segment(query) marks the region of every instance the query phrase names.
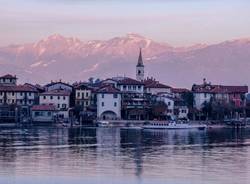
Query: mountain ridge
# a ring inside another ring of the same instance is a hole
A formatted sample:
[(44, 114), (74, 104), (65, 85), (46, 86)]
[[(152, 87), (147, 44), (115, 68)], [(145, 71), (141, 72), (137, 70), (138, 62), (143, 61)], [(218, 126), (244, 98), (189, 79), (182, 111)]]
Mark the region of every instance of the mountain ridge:
[[(210, 45), (206, 44), (198, 44), (186, 47), (174, 47), (166, 43), (160, 43), (135, 33), (130, 33), (124, 36), (116, 37), (106, 40), (97, 40), (83, 41), (75, 37), (65, 37), (59, 34), (54, 34), (49, 36), (34, 43), (15, 45), (0, 48), (0, 73), (12, 73), (17, 74), (22, 81), (46, 83), (51, 80), (62, 79), (71, 81), (86, 80), (92, 76), (102, 78), (118, 75), (126, 74), (131, 77), (135, 77), (135, 67), (140, 47), (142, 48), (147, 75), (155, 77), (165, 83), (175, 86), (183, 86), (187, 87), (198, 82), (204, 77), (209, 79), (216, 83), (221, 82), (229, 84), (237, 83), (238, 84), (250, 84), (247, 79), (250, 66), (250, 38), (232, 40)], [(235, 68), (241, 71), (241, 75), (235, 75)]]

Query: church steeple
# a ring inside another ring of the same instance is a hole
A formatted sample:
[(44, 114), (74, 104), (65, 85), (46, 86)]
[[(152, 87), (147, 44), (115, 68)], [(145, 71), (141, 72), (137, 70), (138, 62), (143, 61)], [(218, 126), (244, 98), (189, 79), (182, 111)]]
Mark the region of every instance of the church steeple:
[(140, 49), (139, 56), (137, 66), (144, 66), (143, 63), (142, 55), (141, 48)]
[(142, 52), (140, 47), (140, 51), (137, 65), (136, 66), (136, 78), (139, 82), (140, 81), (144, 80), (144, 66), (142, 56)]

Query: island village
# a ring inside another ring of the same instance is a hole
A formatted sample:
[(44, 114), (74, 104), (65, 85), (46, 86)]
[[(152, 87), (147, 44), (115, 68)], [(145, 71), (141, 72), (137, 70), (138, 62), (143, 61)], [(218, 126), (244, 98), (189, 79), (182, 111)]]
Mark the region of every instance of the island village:
[(24, 83), (26, 84), (18, 84), (18, 76), (11, 74), (4, 74), (0, 78), (0, 122), (3, 123), (37, 124), (54, 123), (67, 123), (72, 125), (77, 124), (82, 126), (92, 124), (98, 121), (107, 121), (119, 124), (130, 122), (161, 121), (176, 120), (199, 122), (207, 122), (211, 123), (233, 121), (246, 121), (250, 115), (250, 104), (248, 100), (248, 86), (227, 86), (208, 82), (205, 78), (201, 80), (201, 84), (193, 84), (192, 89), (178, 88), (164, 84), (152, 77), (148, 77), (144, 76), (144, 64), (141, 50), (140, 49), (138, 60), (135, 64), (136, 78), (122, 77), (113, 77), (102, 80), (90, 78), (89, 81), (70, 84), (62, 80), (53, 81), (43, 86), (36, 84)]

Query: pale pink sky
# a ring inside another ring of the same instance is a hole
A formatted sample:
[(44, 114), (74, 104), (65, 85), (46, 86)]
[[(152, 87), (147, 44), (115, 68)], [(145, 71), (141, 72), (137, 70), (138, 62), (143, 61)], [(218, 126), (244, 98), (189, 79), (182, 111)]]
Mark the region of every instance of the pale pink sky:
[(68, 0), (0, 0), (0, 46), (16, 43), (33, 42), (52, 34), (57, 33), (67, 36), (73, 36), (78, 37), (83, 40), (100, 39), (108, 39), (115, 36), (123, 35), (129, 32), (135, 32), (158, 41), (167, 42), (173, 45), (180, 46), (190, 45), (196, 43), (214, 43), (230, 39), (250, 37), (250, 26), (249, 22), (250, 12), (250, 0), (151, 0)]

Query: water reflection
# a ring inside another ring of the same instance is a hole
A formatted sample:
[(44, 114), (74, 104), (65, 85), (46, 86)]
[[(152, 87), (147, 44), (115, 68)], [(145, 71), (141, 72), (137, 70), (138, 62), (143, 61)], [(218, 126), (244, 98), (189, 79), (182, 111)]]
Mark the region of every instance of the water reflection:
[[(247, 183), (250, 173), (248, 166), (249, 162), (250, 129), (235, 130), (233, 129), (214, 129), (205, 131), (193, 130), (125, 130), (117, 128), (73, 128), (69, 129), (63, 128), (41, 127), (27, 129), (15, 128), (0, 128), (0, 183), (12, 183), (13, 176), (19, 180), (14, 183), (27, 183), (30, 175), (31, 176), (40, 178), (38, 182), (43, 183), (81, 183), (82, 178), (86, 179), (91, 183), (145, 183), (212, 183)], [(49, 180), (45, 177), (50, 177), (54, 180)]]

